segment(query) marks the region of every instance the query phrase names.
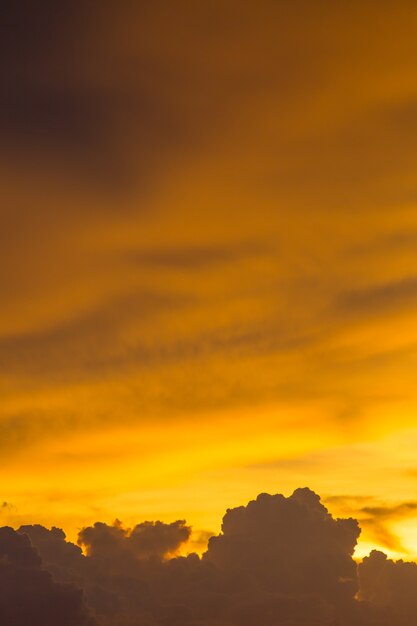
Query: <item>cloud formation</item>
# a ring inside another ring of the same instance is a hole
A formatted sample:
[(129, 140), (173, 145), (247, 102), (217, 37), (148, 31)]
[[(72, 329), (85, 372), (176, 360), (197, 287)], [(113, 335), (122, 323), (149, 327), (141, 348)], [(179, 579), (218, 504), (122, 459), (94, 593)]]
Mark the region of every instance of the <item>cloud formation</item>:
[(176, 552), (182, 543), (186, 542), (190, 536), (192, 530), (182, 521), (177, 521), (170, 524), (165, 524), (161, 522), (144, 522), (131, 529), (126, 529), (117, 521), (111, 526), (98, 522), (92, 527), (84, 528), (79, 534), (79, 544), (84, 547), (88, 556), (110, 558), (124, 553), (138, 559), (156, 558), (162, 559)]
[(364, 558), (363, 562), (359, 564), (358, 570), (360, 586), (360, 598), (374, 606), (384, 614), (386, 622), (407, 626), (411, 626), (417, 622), (417, 564), (413, 562), (395, 561), (388, 559), (384, 553), (374, 550), (369, 556)]
[(73, 585), (56, 582), (50, 573), (41, 567), (41, 559), (38, 553), (31, 544), (27, 535), (18, 533), (10, 527), (1, 527), (0, 532), (0, 623), (12, 626), (55, 626), (59, 624), (63, 626), (95, 626), (96, 623), (85, 605), (82, 590)]
[[(0, 530), (0, 556), (2, 588), (11, 593), (1, 596), (0, 609), (7, 615), (18, 615), (12, 626), (47, 626), (58, 623), (70, 626), (94, 626), (93, 613), (99, 626), (307, 626), (386, 626), (389, 622), (401, 626), (411, 626), (417, 617), (417, 564), (391, 561), (382, 553), (374, 551), (357, 566), (353, 553), (360, 530), (355, 519), (335, 519), (312, 490), (296, 489), (291, 496), (261, 494), (247, 505), (226, 510), (220, 534), (210, 538), (206, 552), (202, 555), (175, 556), (175, 552), (190, 537), (190, 529), (182, 520), (168, 524), (161, 522), (143, 522), (128, 530), (118, 521), (111, 526), (98, 522), (80, 531), (79, 542), (85, 550), (67, 541), (63, 530), (35, 525), (22, 526), (18, 532), (6, 527)], [(84, 603), (78, 587), (83, 589), (89, 610)], [(19, 586), (21, 580), (31, 584)], [(35, 621), (29, 621), (29, 612)]]
[(357, 523), (354, 519), (334, 520), (315, 493), (307, 489), (297, 489), (289, 498), (279, 495), (262, 494), (247, 506), (229, 510), (223, 519), (222, 532), (219, 536), (210, 539), (205, 557), (233, 578), (251, 579), (268, 591), (288, 593), (316, 594), (325, 599), (337, 603), (353, 597), (357, 591), (355, 567), (352, 556), (360, 531)]

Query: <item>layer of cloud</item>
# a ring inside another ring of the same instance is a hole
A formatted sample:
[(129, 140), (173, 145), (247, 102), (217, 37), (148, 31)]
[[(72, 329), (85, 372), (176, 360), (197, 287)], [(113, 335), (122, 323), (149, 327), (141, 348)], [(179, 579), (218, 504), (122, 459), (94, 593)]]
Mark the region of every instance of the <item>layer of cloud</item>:
[[(386, 626), (388, 617), (398, 626), (410, 626), (416, 618), (417, 566), (413, 563), (393, 562), (380, 552), (372, 552), (358, 567), (352, 556), (360, 530), (355, 519), (335, 519), (328, 511), (314, 492), (303, 487), (289, 496), (261, 494), (247, 505), (228, 510), (224, 516), (221, 533), (211, 538), (203, 555), (175, 556), (174, 552), (190, 537), (190, 529), (181, 521), (172, 523), (144, 522), (128, 530), (119, 521), (110, 526), (99, 522), (80, 531), (79, 542), (85, 550), (67, 540), (62, 530), (34, 525), (23, 526), (16, 532), (9, 528), (1, 528), (2, 570), (5, 589), (17, 584), (16, 572), (34, 580), (32, 589), (23, 587), (7, 600), (9, 611), (17, 610), (17, 597), (24, 616), (15, 624), (29, 626), (25, 611), (33, 611), (34, 597), (41, 597), (43, 623), (90, 624), (92, 613), (100, 626), (257, 626), (261, 623), (267, 626), (335, 626)], [(91, 612), (89, 617), (76, 586), (83, 588)], [(59, 610), (68, 617), (59, 621)], [(32, 624), (39, 626), (35, 612)], [(76, 614), (78, 622), (71, 621)]]

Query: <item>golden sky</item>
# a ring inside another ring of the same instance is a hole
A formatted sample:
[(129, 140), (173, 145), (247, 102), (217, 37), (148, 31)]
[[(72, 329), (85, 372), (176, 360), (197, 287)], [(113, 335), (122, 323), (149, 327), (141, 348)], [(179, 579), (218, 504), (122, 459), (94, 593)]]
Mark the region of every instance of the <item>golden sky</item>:
[(417, 322), (417, 100), (415, 27), (417, 6), (409, 2), (259, 2), (225, 1), (128, 3), (123, 2), (65, 3), (40, 16), (34, 7), (19, 32), (3, 37), (8, 59), (0, 62), (6, 93), (0, 105), (0, 180), (2, 189), (0, 247), (0, 371), (1, 521), (15, 526), (29, 522), (63, 526), (73, 539), (80, 527), (95, 521), (186, 518), (196, 531), (218, 531), (222, 513), (264, 491), (289, 493), (305, 484), (321, 494), (332, 513), (357, 516), (363, 528), (358, 555), (377, 545), (389, 554), (417, 558)]

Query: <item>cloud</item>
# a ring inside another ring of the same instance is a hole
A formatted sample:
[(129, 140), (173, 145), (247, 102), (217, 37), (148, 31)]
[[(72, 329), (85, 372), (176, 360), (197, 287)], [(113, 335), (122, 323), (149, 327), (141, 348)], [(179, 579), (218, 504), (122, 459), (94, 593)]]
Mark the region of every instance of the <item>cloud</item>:
[(194, 298), (188, 295), (136, 289), (129, 293), (121, 294), (82, 314), (76, 315), (71, 319), (47, 328), (0, 338), (0, 371), (8, 369), (17, 377), (30, 370), (40, 385), (46, 378), (49, 384), (84, 380), (85, 376), (100, 378), (108, 372), (122, 366), (128, 367), (132, 360), (147, 363), (158, 358), (146, 344), (135, 346), (126, 346), (121, 339), (125, 327), (134, 324), (140, 327), (145, 336), (152, 318), (175, 311), (181, 312), (194, 302)]
[(262, 494), (246, 506), (229, 510), (223, 519), (222, 534), (209, 540), (208, 549), (204, 557), (224, 571), (237, 578), (260, 581), (265, 590), (289, 593), (314, 594), (336, 603), (352, 596), (357, 592), (355, 567), (352, 556), (360, 530), (354, 519), (334, 520), (315, 493), (307, 489), (298, 489), (289, 498), (279, 495)]
[(162, 559), (176, 552), (182, 544), (189, 539), (192, 530), (182, 521), (177, 521), (170, 524), (165, 524), (161, 522), (144, 522), (135, 526), (131, 529), (124, 528), (117, 520), (112, 526), (98, 522), (93, 526), (82, 529), (79, 534), (79, 542), (85, 549), (89, 556), (96, 557), (112, 558), (116, 555), (123, 554), (139, 559), (156, 558)]
[[(208, 3), (191, 7), (168, 7), (158, 4), (147, 7), (122, 3), (116, 9), (112, 3), (95, 1), (64, 3), (59, 8), (47, 0), (42, 0), (34, 10), (26, 1), (24, 8), (11, 5), (2, 14), (1, 35), (6, 49), (1, 66), (6, 87), (0, 106), (0, 124), (6, 145), (13, 148), (13, 154), (29, 156), (32, 162), (43, 159), (94, 188), (102, 198), (112, 190), (120, 194), (132, 186), (141, 188), (140, 196), (162, 177), (170, 162), (192, 151), (209, 137), (213, 127), (218, 131), (233, 117), (240, 102), (239, 96), (246, 91), (240, 65), (226, 48), (220, 59), (216, 56), (216, 45), (208, 22), (213, 18)], [(223, 12), (221, 39), (234, 47), (240, 43), (233, 28), (235, 11), (229, 9)], [(241, 10), (242, 35), (249, 48), (253, 43), (251, 15)], [(197, 65), (192, 54), (197, 43), (202, 57)], [(256, 51), (262, 58), (266, 53), (262, 48)], [(275, 15), (273, 2), (267, 8)], [(245, 57), (250, 59), (250, 49), (245, 51)]]
[[(95, 614), (100, 626), (302, 626), (388, 626), (413, 626), (417, 618), (417, 564), (391, 560), (375, 550), (358, 565), (351, 557), (360, 531), (358, 523), (352, 518), (333, 518), (314, 491), (302, 487), (289, 496), (262, 494), (246, 505), (226, 510), (220, 534), (210, 538), (205, 555), (174, 556), (179, 547), (187, 545), (191, 529), (183, 522), (142, 522), (128, 530), (117, 520), (112, 526), (99, 522), (80, 531), (79, 542), (85, 550), (67, 540), (63, 531), (55, 527), (49, 530), (39, 525), (23, 525), (18, 532), (6, 527), (0, 529), (0, 617), (6, 616), (12, 626), (93, 626)], [(382, 517), (398, 515), (401, 507), (371, 506), (363, 507)], [(413, 508), (413, 503), (404, 503), (402, 509)]]
[(128, 530), (118, 520), (111, 526), (99, 522), (80, 531), (79, 541), (86, 555), (76, 546), (66, 541), (63, 532), (55, 528), (49, 531), (39, 526), (24, 526), (19, 531), (27, 534), (56, 578), (63, 581), (75, 581), (83, 587), (90, 605), (104, 624), (118, 625), (123, 619), (129, 624), (152, 624), (156, 626), (217, 625), (256, 626), (260, 623), (272, 626), (290, 623), (312, 626), (318, 621), (324, 625), (333, 625), (335, 619), (349, 619), (358, 609), (354, 599), (357, 588), (356, 564), (351, 556), (360, 530), (353, 519), (334, 519), (320, 501), (319, 496), (308, 489), (298, 489), (290, 496), (261, 494), (246, 506), (228, 510), (224, 516), (221, 533), (209, 540), (207, 551), (201, 559), (195, 553), (183, 558), (172, 556), (190, 538), (190, 528), (182, 521), (167, 524), (160, 522), (143, 522)]
[(226, 245), (206, 245), (156, 249), (126, 253), (128, 260), (133, 262), (142, 268), (174, 270), (184, 270), (188, 271), (210, 269), (218, 265), (222, 265), (230, 263), (235, 263), (252, 256), (265, 255), (268, 251), (267, 247), (265, 243), (250, 241)]
[[(85, 31), (79, 24), (85, 21), (94, 3), (87, 2), (85, 7), (77, 0), (72, 3), (64, 2), (58, 7), (48, 0), (42, 0), (35, 8), (27, 1), (17, 7), (7, 2), (8, 7), (2, 12), (1, 35), (6, 48), (1, 65), (6, 87), (0, 107), (0, 125), (6, 145), (13, 148), (13, 153), (31, 150), (32, 154), (42, 158), (46, 154), (74, 166), (82, 161), (84, 166), (89, 162), (91, 175), (100, 160), (102, 170), (106, 162), (100, 157), (106, 148), (106, 153), (110, 154), (110, 134), (105, 132), (106, 124), (110, 123), (109, 94), (93, 85), (87, 86), (82, 78), (82, 71), (76, 69), (78, 56), (85, 53), (88, 42)], [(76, 36), (77, 55), (71, 53)]]
[(417, 277), (411, 276), (400, 280), (384, 283), (366, 288), (353, 290), (340, 293), (336, 301), (336, 311), (348, 315), (381, 315), (389, 311), (397, 311), (409, 306), (414, 306), (417, 302)]
[(70, 542), (66, 541), (66, 535), (60, 528), (53, 527), (49, 530), (38, 524), (33, 525), (23, 525), (18, 529), (18, 533), (28, 536), (33, 546), (35, 546), (43, 560), (54, 573), (56, 568), (62, 573), (69, 569), (77, 570), (79, 564), (83, 562), (84, 558), (80, 547)]
[(85, 605), (82, 591), (73, 585), (62, 584), (54, 581), (50, 573), (41, 568), (41, 559), (36, 550), (32, 547), (28, 537), (24, 534), (20, 534), (8, 527), (2, 527), (0, 531), (0, 619), (1, 623), (17, 626), (55, 626), (59, 624), (63, 626), (93, 626), (97, 623), (91, 616)]
[(160, 579), (168, 578), (171, 584), (178, 575), (171, 566), (165, 574), (166, 564), (177, 562), (172, 556), (190, 536), (190, 528), (180, 521), (167, 524), (157, 521), (138, 524), (131, 529), (125, 528), (117, 520), (112, 526), (98, 522), (81, 530), (79, 534), (79, 544), (83, 546), (86, 556), (82, 552), (79, 546), (67, 541), (62, 530), (55, 528), (50, 530), (38, 525), (20, 527), (19, 532), (27, 534), (41, 555), (46, 567), (58, 580), (75, 583), (83, 587), (89, 604), (104, 624), (118, 624), (120, 619), (122, 623), (132, 624), (153, 623), (152, 614), (166, 611), (160, 598), (155, 598), (164, 582)]
[(417, 620), (417, 563), (390, 560), (384, 553), (375, 550), (358, 566), (358, 571), (360, 583), (360, 598), (384, 612), (386, 622), (402, 626), (414, 625)]
[[(103, 193), (116, 190), (119, 194), (130, 184), (132, 159), (127, 146), (130, 130), (140, 142), (141, 151), (136, 150), (136, 161), (145, 184), (145, 171), (151, 175), (150, 157), (166, 146), (165, 136), (170, 125), (181, 124), (181, 116), (170, 116), (169, 106), (163, 99), (155, 97), (158, 81), (149, 71), (149, 59), (138, 51), (130, 71), (126, 71), (127, 58), (123, 58), (123, 48), (114, 36), (109, 35), (107, 21), (114, 17), (108, 3), (100, 3), (95, 0), (64, 2), (58, 7), (47, 0), (43, 0), (34, 8), (27, 2), (18, 7), (9, 6), (2, 16), (1, 35), (6, 47), (1, 66), (6, 87), (0, 107), (0, 127), (3, 132), (4, 144), (22, 159), (23, 154), (32, 161), (38, 160), (59, 164), (61, 170), (92, 187), (103, 197)], [(134, 11), (134, 18), (140, 17), (140, 11)], [(111, 61), (110, 48), (115, 55)]]

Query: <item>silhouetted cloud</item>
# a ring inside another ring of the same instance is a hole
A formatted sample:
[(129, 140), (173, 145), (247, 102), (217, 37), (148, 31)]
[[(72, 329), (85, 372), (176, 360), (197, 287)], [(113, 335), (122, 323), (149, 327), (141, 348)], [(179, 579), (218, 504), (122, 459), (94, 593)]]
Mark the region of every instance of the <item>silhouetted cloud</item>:
[(94, 526), (82, 529), (79, 535), (79, 543), (85, 548), (88, 555), (109, 558), (125, 553), (139, 559), (145, 559), (153, 557), (161, 559), (175, 553), (181, 545), (189, 539), (192, 530), (182, 521), (177, 521), (170, 524), (166, 524), (158, 521), (154, 522), (143, 522), (130, 529), (123, 528), (121, 522), (117, 521), (111, 526), (97, 522)]
[(396, 626), (411, 626), (417, 622), (417, 564), (413, 562), (395, 561), (388, 559), (384, 553), (374, 550), (358, 567), (360, 586), (360, 598), (383, 611), (386, 621), (382, 623), (396, 624)]
[(17, 531), (29, 537), (31, 542), (39, 552), (43, 560), (50, 567), (51, 565), (59, 567), (64, 571), (67, 569), (77, 569), (78, 566), (84, 559), (81, 548), (73, 543), (67, 541), (65, 533), (59, 528), (53, 527), (49, 530), (38, 524), (33, 525), (22, 525)]
[(361, 576), (365, 580), (360, 602), (354, 598), (359, 589), (357, 567), (352, 555), (360, 530), (354, 519), (335, 519), (322, 504), (318, 495), (308, 489), (298, 489), (290, 496), (261, 494), (247, 505), (228, 510), (223, 519), (221, 534), (209, 539), (207, 550), (201, 559), (196, 553), (181, 558), (172, 554), (190, 538), (190, 529), (182, 520), (173, 523), (143, 522), (128, 530), (118, 521), (111, 525), (98, 522), (80, 531), (79, 540), (85, 551), (67, 541), (63, 532), (56, 527), (49, 530), (38, 525), (22, 526), (19, 530), (23, 545), (33, 562), (33, 567), (40, 568), (40, 558), (27, 541), (27, 536), (39, 552), (46, 568), (63, 584), (74, 583), (83, 588), (89, 605), (103, 626), (135, 625), (172, 626), (259, 626), (301, 625), (306, 626), (354, 626), (381, 625), (378, 600), (372, 590), (377, 582), (366, 560)]
[(88, 611), (84, 602), (82, 591), (73, 585), (62, 584), (54, 581), (50, 573), (41, 568), (41, 559), (38, 553), (32, 546), (27, 536), (19, 533), (8, 527), (2, 527), (0, 531), (0, 623), (10, 626), (63, 626), (94, 626), (95, 622)]
[(223, 519), (222, 534), (210, 539), (205, 557), (233, 577), (255, 581), (267, 590), (289, 593), (316, 594), (335, 603), (353, 597), (357, 590), (355, 566), (352, 557), (360, 531), (357, 523), (354, 519), (334, 520), (315, 493), (307, 489), (297, 489), (289, 499), (279, 495), (262, 494), (247, 506), (229, 510)]

